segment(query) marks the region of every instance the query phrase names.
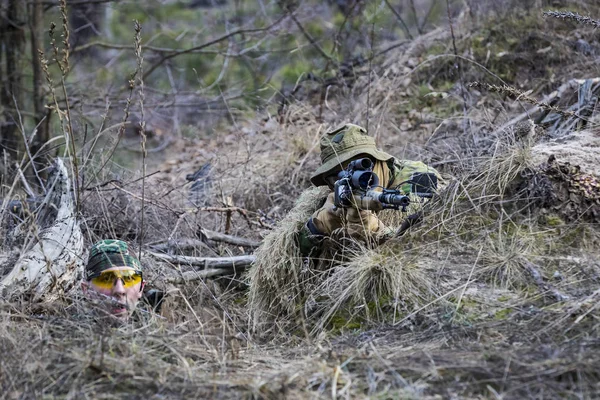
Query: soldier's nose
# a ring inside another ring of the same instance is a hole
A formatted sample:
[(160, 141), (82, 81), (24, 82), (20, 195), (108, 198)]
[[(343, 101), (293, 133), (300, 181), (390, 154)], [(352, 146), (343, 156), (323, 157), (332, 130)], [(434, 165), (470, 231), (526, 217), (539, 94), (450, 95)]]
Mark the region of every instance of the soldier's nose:
[(125, 295), (125, 290), (122, 279), (118, 278), (112, 288), (112, 295), (116, 297), (121, 297)]

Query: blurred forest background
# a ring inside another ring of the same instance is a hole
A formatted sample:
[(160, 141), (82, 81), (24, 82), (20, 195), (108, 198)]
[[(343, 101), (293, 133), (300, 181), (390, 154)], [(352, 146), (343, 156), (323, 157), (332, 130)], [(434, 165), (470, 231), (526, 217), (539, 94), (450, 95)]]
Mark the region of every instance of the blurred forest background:
[[(315, 97), (317, 103), (331, 88), (348, 86), (374, 59), (441, 24), (447, 24), (448, 15), (457, 15), (460, 5), (457, 1), (423, 0), (370, 2), (349, 0), (319, 1), (174, 1), (80, 0), (67, 2), (67, 21), (62, 20), (59, 1), (35, 0), (5, 0), (1, 2), (2, 31), (0, 121), (4, 184), (12, 174), (15, 160), (20, 160), (27, 153), (39, 162), (61, 151), (62, 138), (42, 147), (49, 140), (63, 135), (64, 122), (55, 110), (69, 110), (74, 146), (83, 154), (91, 154), (92, 144), (123, 140), (113, 161), (131, 168), (131, 154), (122, 148), (139, 147), (139, 132), (142, 113), (136, 91), (128, 107), (129, 81), (137, 68), (134, 43), (134, 19), (142, 25), (143, 64), (135, 80), (144, 80), (144, 122), (151, 152), (167, 148), (174, 139), (209, 135), (222, 125), (237, 125), (257, 112), (265, 117), (281, 115), (286, 105), (298, 98)], [(69, 35), (65, 37), (64, 23), (69, 25)], [(50, 36), (51, 22), (57, 24)], [(123, 117), (125, 107), (129, 116)]]
[[(484, 31), (449, 43), (433, 38), (431, 43), (420, 43), (429, 49), (397, 69), (396, 74), (438, 55), (452, 53), (482, 64), (507, 83), (525, 87), (530, 79), (554, 79), (553, 62), (546, 65), (531, 65), (534, 73), (518, 74), (512, 64), (530, 65), (525, 53), (553, 44), (542, 34), (529, 33), (523, 38), (514, 36), (517, 19), (539, 26), (538, 11), (542, 6), (588, 10), (586, 3), (532, 0), (523, 1), (413, 0), (371, 2), (360, 0), (299, 1), (151, 0), (141, 2), (122, 0), (77, 0), (66, 2), (43, 0), (2, 0), (1, 5), (0, 121), (3, 186), (15, 176), (14, 162), (26, 158), (40, 164), (65, 149), (65, 137), (86, 166), (99, 157), (132, 169), (140, 154), (140, 130), (147, 135), (150, 164), (157, 165), (167, 158), (174, 141), (209, 136), (222, 126), (241, 126), (256, 115), (281, 122), (288, 104), (302, 100), (319, 106), (315, 117), (323, 122), (327, 98), (348, 92), (359, 78), (383, 75), (382, 60), (417, 37), (449, 24), (468, 9), (469, 29)], [(429, 113), (434, 122), (465, 110), (474, 100), (465, 98), (464, 82), (457, 83), (461, 63), (446, 59), (434, 68), (416, 72), (415, 86), (405, 94), (409, 103), (398, 112)], [(140, 41), (143, 61), (138, 65), (134, 40), (134, 20), (142, 26)], [(552, 89), (547, 83), (533, 81), (535, 91)], [(584, 40), (568, 46), (581, 46), (584, 53), (594, 50)], [(435, 98), (453, 94), (441, 107)], [(137, 88), (143, 81), (143, 92), (130, 88), (131, 79)], [(29, 180), (34, 176), (32, 168), (24, 168)], [(368, 124), (365, 115), (356, 123)], [(69, 113), (67, 124), (61, 113)], [(426, 127), (430, 134), (435, 127)]]

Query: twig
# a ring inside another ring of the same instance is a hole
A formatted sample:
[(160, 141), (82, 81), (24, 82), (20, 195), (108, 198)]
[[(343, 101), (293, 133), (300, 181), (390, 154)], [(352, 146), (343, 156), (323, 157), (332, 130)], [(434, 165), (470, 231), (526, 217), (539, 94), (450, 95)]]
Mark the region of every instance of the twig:
[(493, 92), (504, 94), (513, 97), (517, 100), (522, 100), (535, 105), (542, 109), (554, 112), (564, 117), (573, 117), (582, 118), (572, 111), (566, 111), (551, 105), (544, 101), (540, 101), (532, 97), (527, 93), (521, 91), (515, 88), (505, 85), (500, 86), (491, 84), (476, 82), (472, 82), (468, 86), (487, 90)]
[(400, 23), (408, 39), (412, 40), (414, 39), (410, 32), (409, 28), (408, 27), (404, 21), (400, 13), (390, 4), (388, 0), (384, 0), (387, 6), (392, 12)]
[(305, 37), (310, 43), (321, 55), (323, 57), (327, 60), (337, 65), (338, 63), (327, 54), (323, 49), (303, 26), (298, 20), (295, 15), (293, 11), (289, 10), (289, 6), (284, 9), (289, 13), (289, 16), (294, 22), (300, 30)]
[(169, 255), (152, 252), (147, 252), (146, 254), (161, 260), (176, 264), (181, 264), (193, 266), (200, 266), (205, 268), (240, 268), (242, 269), (252, 264), (255, 260), (255, 255), (249, 255), (226, 257), (199, 257), (183, 256)]
[[(540, 105), (548, 102), (548, 105), (552, 107), (553, 100), (561, 97), (568, 88), (575, 83), (581, 85), (586, 81), (583, 79), (572, 79), (562, 85), (556, 90), (543, 98), (543, 100), (539, 101), (536, 100), (536, 106), (531, 108), (523, 113), (513, 118), (494, 131), (494, 135), (499, 132), (501, 132), (517, 123), (526, 118), (530, 118), (532, 114), (536, 112), (540, 109), (545, 109)], [(594, 78), (591, 80), (593, 84), (600, 82), (600, 78)], [(549, 110), (553, 112), (553, 107)], [(467, 85), (470, 87), (472, 85)]]
[(245, 247), (255, 248), (260, 246), (261, 242), (256, 241), (244, 238), (221, 233), (204, 229), (200, 229), (201, 234), (208, 240), (222, 242), (234, 245)]
[[(112, 179), (92, 187), (85, 188), (84, 190), (89, 191), (95, 190), (108, 185), (112, 183), (121, 184), (122, 187), (135, 183), (143, 179), (145, 177), (141, 177), (134, 180), (128, 182), (124, 184), (119, 180), (115, 179)], [(162, 172), (163, 171), (158, 170), (149, 174), (145, 175), (146, 178)], [(106, 189), (109, 191), (115, 190), (117, 188), (113, 188), (111, 189)]]
[[(54, 38), (56, 25), (51, 22), (49, 31), (50, 43), (54, 53), (55, 60), (61, 73), (61, 87), (63, 92), (65, 105), (65, 111), (61, 110), (57, 99), (53, 81), (48, 68), (48, 61), (45, 57), (43, 50), (38, 49), (38, 52), (42, 70), (49, 85), (54, 104), (53, 109), (58, 115), (65, 140), (66, 146), (66, 151), (69, 155), (71, 159), (71, 167), (73, 172), (74, 180), (73, 184), (76, 197), (76, 211), (80, 210), (80, 191), (79, 169), (70, 109), (70, 105), (66, 88), (65, 79), (70, 69), (69, 60), (69, 53), (70, 49), (69, 38), (69, 33), (66, 10), (66, 0), (60, 0), (60, 8), (63, 24), (63, 55), (62, 59), (59, 57), (60, 51)], [(65, 124), (65, 118), (67, 121), (66, 126)]]
[(35, 198), (36, 197), (34, 192), (27, 181), (26, 177), (24, 176), (23, 172), (18, 163), (15, 163), (15, 167), (22, 182), (25, 190), (31, 198)]
[(420, 35), (423, 33), (421, 28), (419, 25), (419, 20), (418, 16), (414, 2), (414, 0), (410, 0), (409, 5), (410, 3), (412, 13), (413, 13), (415, 20), (415, 24), (417, 28), (419, 35)]
[(167, 54), (162, 57), (144, 73), (143, 78), (147, 78), (152, 72), (166, 61), (177, 56), (197, 51), (213, 45), (236, 35), (242, 35), (250, 33), (267, 32), (280, 23), (285, 19), (286, 15), (284, 14), (272, 24), (264, 28), (242, 29), (231, 32), (211, 41), (205, 43), (188, 49), (174, 51), (173, 53)]
[(423, 31), (435, 7), (436, 3), (435, 1), (432, 1), (425, 16), (419, 25), (421, 31)]
[(139, 254), (138, 258), (141, 259), (141, 251), (144, 235), (145, 209), (145, 187), (146, 165), (146, 158), (147, 154), (146, 149), (145, 118), (144, 109), (144, 91), (143, 68), (143, 62), (141, 38), (141, 32), (142, 28), (138, 20), (134, 20), (134, 26), (135, 34), (134, 38), (136, 61), (137, 59), (138, 80), (140, 111), (141, 116), (140, 121), (140, 132), (142, 156), (142, 181), (141, 220), (139, 236)]

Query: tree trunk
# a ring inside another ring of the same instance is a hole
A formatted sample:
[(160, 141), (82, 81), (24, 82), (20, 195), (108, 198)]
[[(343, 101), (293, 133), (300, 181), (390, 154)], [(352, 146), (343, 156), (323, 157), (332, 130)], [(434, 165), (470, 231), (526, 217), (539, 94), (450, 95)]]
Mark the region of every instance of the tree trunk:
[(31, 50), (33, 77), (33, 94), (34, 122), (37, 129), (37, 133), (33, 141), (31, 148), (31, 153), (35, 160), (44, 155), (39, 153), (40, 147), (50, 139), (48, 120), (44, 120), (44, 117), (50, 118), (45, 109), (45, 101), (42, 89), (42, 85), (43, 73), (38, 51), (44, 49), (42, 37), (43, 35), (43, 7), (42, 0), (35, 0), (30, 4), (29, 11), (29, 24), (31, 40)]
[(0, 43), (4, 53), (5, 65), (1, 75), (2, 81), (0, 89), (0, 104), (2, 111), (2, 118), (0, 122), (0, 151), (5, 151), (13, 159), (17, 159), (20, 149), (23, 145), (22, 135), (19, 129), (19, 118), (16, 107), (23, 107), (22, 74), (23, 69), (21, 64), (24, 51), (25, 37), (23, 28), (24, 8), (25, 1), (20, 0), (8, 0), (8, 4), (0, 31)]
[[(70, 7), (70, 13), (69, 20), (71, 28), (71, 44), (72, 48), (84, 45), (100, 36), (103, 30), (103, 24), (105, 16), (104, 10), (106, 5), (102, 3), (80, 3)], [(78, 56), (97, 56), (97, 50), (94, 46), (89, 48), (75, 53), (73, 53)]]

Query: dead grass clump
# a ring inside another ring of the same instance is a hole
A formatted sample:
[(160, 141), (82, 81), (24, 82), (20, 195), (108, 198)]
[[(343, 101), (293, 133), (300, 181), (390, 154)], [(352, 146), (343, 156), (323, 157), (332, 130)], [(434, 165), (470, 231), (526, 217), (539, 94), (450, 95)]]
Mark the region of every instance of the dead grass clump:
[(539, 253), (534, 235), (525, 229), (511, 224), (507, 224), (509, 228), (503, 227), (496, 233), (491, 233), (483, 244), (480, 260), (483, 267), (477, 272), (487, 281), (505, 288), (515, 288), (520, 289), (526, 287), (531, 280), (530, 273), (531, 260)]
[(251, 316), (253, 327), (257, 329), (267, 326), (275, 317), (290, 316), (296, 316), (298, 311), (302, 308), (307, 286), (313, 284), (314, 276), (310, 269), (310, 265), (306, 265), (300, 254), (297, 239), (297, 235), (301, 227), (318, 207), (322, 205), (327, 195), (323, 188), (318, 187), (309, 189), (302, 194), (294, 207), (271, 233), (265, 237), (263, 243), (255, 252), (256, 260), (248, 275), (250, 287), (248, 305)]
[(344, 265), (336, 265), (323, 281), (318, 285), (310, 296), (317, 304), (311, 304), (314, 309), (306, 313), (319, 316), (316, 328), (330, 327), (333, 318), (333, 327), (338, 329), (354, 324), (358, 321), (364, 321), (369, 323), (382, 322), (392, 323), (408, 312), (421, 307), (432, 298), (434, 289), (424, 267), (426, 262), (417, 260), (418, 255), (409, 251), (403, 252), (398, 250), (391, 241), (375, 249), (360, 248)]

